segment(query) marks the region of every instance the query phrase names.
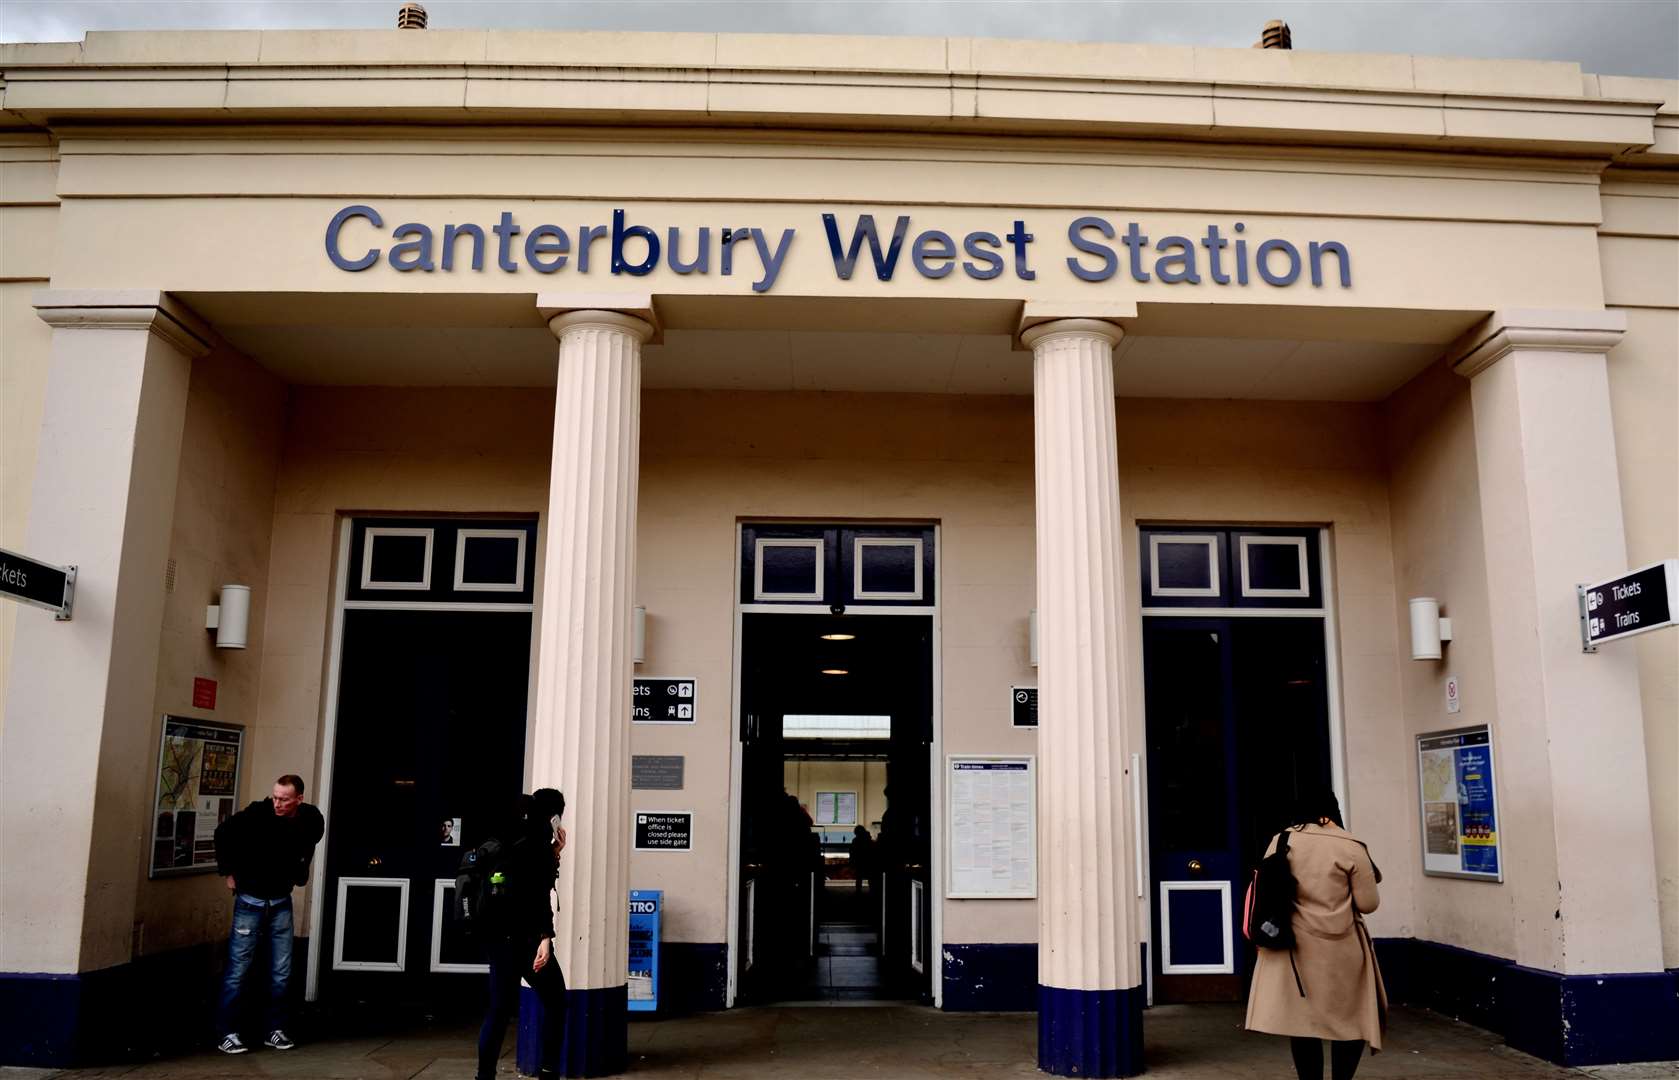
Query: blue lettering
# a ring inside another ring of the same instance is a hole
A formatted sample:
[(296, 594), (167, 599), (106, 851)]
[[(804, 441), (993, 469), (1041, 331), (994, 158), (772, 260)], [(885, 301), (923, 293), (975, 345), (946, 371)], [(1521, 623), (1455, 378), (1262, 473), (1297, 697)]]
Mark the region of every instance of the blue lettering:
[[(625, 210), (614, 208), (611, 243), (612, 272), (616, 274), (627, 273), (633, 276), (644, 276), (651, 272), (659, 261), (660, 243), (653, 230), (643, 225), (625, 226)], [(644, 260), (638, 263), (628, 263), (624, 257), (624, 244), (630, 237), (639, 238), (645, 242), (647, 249)]]
[(1109, 280), (1117, 270), (1118, 262), (1116, 254), (1110, 247), (1097, 241), (1085, 238), (1082, 234), (1085, 229), (1096, 229), (1104, 238), (1111, 239), (1116, 235), (1113, 226), (1103, 218), (1092, 216), (1084, 216), (1073, 221), (1068, 228), (1068, 241), (1080, 252), (1095, 255), (1102, 259), (1102, 268), (1093, 270), (1084, 267), (1076, 257), (1070, 257), (1065, 261), (1073, 274), (1082, 280), (1096, 282)]
[(1027, 254), (1026, 247), (1034, 238), (1033, 234), (1026, 232), (1025, 222), (1017, 219), (1013, 224), (1013, 230), (1004, 238), (1013, 247), (1015, 256), (1014, 263), (1017, 276), (1022, 280), (1035, 280), (1036, 276), (1034, 271), (1030, 269), (1027, 263)]
[(415, 237), (392, 247), (388, 259), (390, 266), (400, 272), (419, 270), (430, 272), (435, 269), (431, 254), (433, 235), (429, 227), (418, 223), (405, 223), (392, 230), (392, 238)]
[(356, 272), (370, 268), (379, 260), (380, 248), (372, 248), (361, 258), (354, 260), (345, 259), (339, 249), (339, 234), (344, 224), (354, 218), (365, 218), (376, 228), (383, 228), (383, 221), (378, 212), (369, 206), (357, 204), (342, 208), (330, 221), (325, 234), (325, 247), (330, 261), (338, 268), (345, 271)]
[(698, 231), (698, 252), (696, 260), (690, 263), (683, 262), (679, 255), (681, 227), (671, 227), (668, 233), (667, 264), (675, 273), (684, 275), (696, 272), (704, 274), (709, 272), (710, 250), (710, 229), (702, 226)]
[[(956, 256), (954, 241), (949, 234), (938, 230), (928, 230), (918, 235), (913, 243), (911, 251), (913, 264), (924, 277), (939, 279), (947, 276), (954, 271), (954, 266), (949, 264)], [(929, 265), (929, 260), (943, 260), (946, 265)]]
[(455, 245), (458, 238), (464, 235), (472, 238), (472, 254), (470, 262), (472, 271), (482, 271), (485, 239), (482, 228), (474, 224), (456, 225), (450, 224), (444, 226), (441, 257), (441, 269), (446, 272), (453, 270)]
[(1146, 283), (1151, 280), (1150, 275), (1141, 266), (1141, 252), (1148, 242), (1148, 236), (1141, 233), (1137, 222), (1129, 222), (1127, 232), (1120, 240), (1128, 250), (1130, 274), (1133, 280), (1140, 283)]
[(1201, 244), (1207, 250), (1209, 263), (1209, 275), (1215, 284), (1226, 285), (1230, 280), (1229, 276), (1223, 272), (1221, 265), (1221, 254), (1229, 243), (1220, 234), (1216, 224), (1209, 226)]
[(778, 246), (773, 253), (769, 249), (764, 232), (754, 227), (750, 232), (765, 271), (764, 276), (752, 286), (754, 292), (762, 293), (768, 291), (777, 279), (795, 233), (795, 229), (789, 228), (784, 230)]
[(553, 273), (563, 268), (567, 260), (566, 255), (569, 250), (569, 239), (564, 230), (554, 224), (544, 224), (536, 227), (527, 234), (524, 249), (525, 262), (534, 270), (540, 273)]
[(498, 266), (505, 272), (512, 273), (517, 271), (517, 266), (513, 261), (511, 255), (511, 242), (522, 230), (514, 224), (511, 212), (503, 211), (498, 222), (491, 230), (498, 237)]
[(1000, 255), (994, 252), (983, 250), (980, 245), (988, 245), (993, 248), (1000, 248), (1002, 241), (997, 235), (989, 232), (977, 231), (967, 235), (964, 240), (964, 253), (984, 264), (983, 267), (969, 261), (964, 261), (962, 265), (964, 270), (970, 277), (980, 280), (990, 280), (1000, 276), (1004, 268), (1004, 261)]
[(837, 276), (842, 280), (849, 280), (852, 276), (861, 247), (865, 240), (869, 245), (878, 280), (888, 281), (892, 278), (911, 219), (906, 215), (899, 216), (887, 252), (882, 252), (873, 214), (860, 215), (848, 249), (843, 253), (835, 214), (825, 213), (822, 217)]
[[(1157, 251), (1166, 252), (1169, 248), (1176, 249), (1176, 254), (1161, 254), (1155, 263), (1155, 274), (1162, 282), (1199, 284), (1201, 280), (1196, 267), (1194, 247), (1186, 237), (1173, 235), (1161, 239), (1156, 245)], [(1175, 269), (1169, 267), (1173, 263), (1177, 264)]]
[(732, 276), (733, 262), (734, 245), (740, 242), (752, 239), (752, 230), (748, 228), (724, 229), (721, 235), (721, 250), (720, 265), (721, 273), (725, 276)]
[(1325, 254), (1333, 254), (1337, 256), (1340, 285), (1344, 288), (1351, 288), (1350, 256), (1345, 246), (1338, 242), (1310, 242), (1309, 253), (1311, 280), (1314, 286), (1322, 286), (1322, 259)]
[(576, 257), (576, 268), (579, 273), (587, 273), (589, 269), (589, 257), (592, 246), (595, 241), (609, 235), (609, 229), (604, 226), (580, 226)]
[[(1256, 265), (1261, 277), (1269, 284), (1276, 286), (1284, 286), (1292, 284), (1298, 279), (1301, 268), (1301, 261), (1299, 251), (1289, 241), (1273, 239), (1263, 242), (1257, 250)], [(1271, 272), (1269, 256), (1277, 252), (1284, 252), (1289, 262), (1289, 268), (1286, 274), (1278, 275)]]

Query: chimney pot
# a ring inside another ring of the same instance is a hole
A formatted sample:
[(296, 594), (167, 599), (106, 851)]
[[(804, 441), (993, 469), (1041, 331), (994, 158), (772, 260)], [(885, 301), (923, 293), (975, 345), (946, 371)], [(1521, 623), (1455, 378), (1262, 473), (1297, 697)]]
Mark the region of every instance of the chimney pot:
[(1290, 29), (1286, 22), (1279, 20), (1270, 20), (1263, 26), (1261, 38), (1254, 46), (1255, 48), (1292, 50), (1292, 41)]
[(396, 26), (400, 29), (415, 29), (422, 30), (426, 29), (428, 20), (426, 9), (418, 3), (409, 2), (402, 5), (399, 9)]

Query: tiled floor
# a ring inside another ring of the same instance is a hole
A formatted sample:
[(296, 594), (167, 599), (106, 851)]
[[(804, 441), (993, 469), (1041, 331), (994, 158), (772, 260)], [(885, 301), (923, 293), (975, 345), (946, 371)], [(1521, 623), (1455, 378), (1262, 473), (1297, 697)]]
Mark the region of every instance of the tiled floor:
[[(822, 1080), (1042, 1077), (1034, 1067), (1035, 1019), (1031, 1014), (945, 1013), (923, 1007), (794, 1006), (747, 1009), (631, 1025), (632, 1075), (674, 1080), (745, 1080), (774, 1077)], [(209, 1051), (190, 1057), (120, 1068), (57, 1073), (0, 1068), (3, 1080), (46, 1077), (208, 1080), (227, 1077), (320, 1078), (324, 1080), (465, 1080), (473, 1075), (471, 1027), (460, 1025), (387, 1036), (304, 1043), (292, 1052), (256, 1052), (232, 1059)], [(1668, 1080), (1679, 1077), (1679, 1063), (1566, 1070), (1513, 1051), (1489, 1033), (1427, 1013), (1400, 1008), (1394, 1010), (1387, 1051), (1366, 1060), (1358, 1075), (1369, 1080), (1517, 1080), (1590, 1077), (1599, 1080)], [(1241, 1032), (1239, 1006), (1165, 1006), (1149, 1011), (1145, 1025), (1148, 1078), (1161, 1080), (1294, 1080), (1284, 1040)], [(515, 1077), (511, 1052), (501, 1061), (501, 1077)]]

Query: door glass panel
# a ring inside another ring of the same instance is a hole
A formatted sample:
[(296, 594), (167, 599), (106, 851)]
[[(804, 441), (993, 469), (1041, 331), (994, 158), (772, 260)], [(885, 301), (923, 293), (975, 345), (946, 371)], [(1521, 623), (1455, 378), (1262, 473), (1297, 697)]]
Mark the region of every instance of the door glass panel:
[(1226, 964), (1224, 929), (1225, 907), (1225, 893), (1220, 890), (1162, 887), (1164, 902), (1170, 906), (1169, 921), (1170, 931), (1168, 961), (1172, 966), (1214, 966)]
[(1205, 629), (1163, 629), (1148, 636), (1146, 664), (1147, 726), (1150, 755), (1151, 802), (1158, 848), (1180, 851), (1222, 849), (1228, 844), (1228, 787), (1226, 781), (1226, 740), (1224, 716), (1224, 683), (1219, 632)]

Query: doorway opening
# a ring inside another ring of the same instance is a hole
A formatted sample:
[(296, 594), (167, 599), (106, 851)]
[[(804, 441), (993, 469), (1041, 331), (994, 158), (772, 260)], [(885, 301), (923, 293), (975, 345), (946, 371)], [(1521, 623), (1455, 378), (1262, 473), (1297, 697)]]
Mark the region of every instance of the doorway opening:
[(742, 763), (739, 999), (747, 1004), (786, 1001), (932, 1001), (927, 929), (930, 917), (933, 617), (926, 614), (825, 614), (745, 612), (741, 634)]
[(1335, 777), (1330, 655), (1320, 530), (1188, 527), (1143, 529), (1143, 641), (1148, 768), (1153, 1000), (1157, 1003), (1243, 1000), (1255, 958), (1240, 932), (1241, 899), (1270, 837), (1289, 824), (1297, 796), (1309, 789), (1331, 788)]

